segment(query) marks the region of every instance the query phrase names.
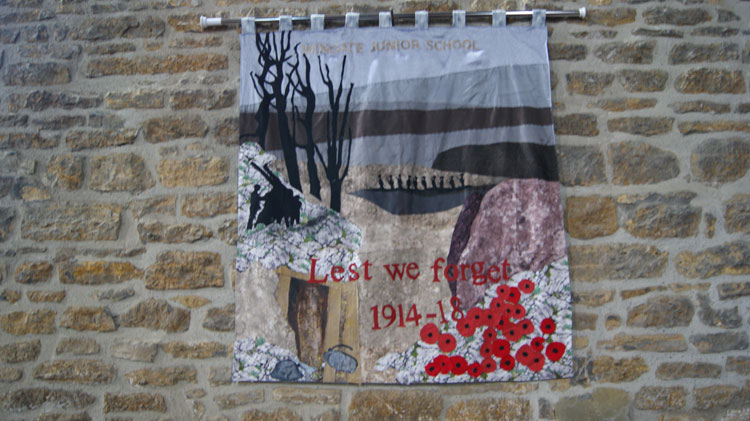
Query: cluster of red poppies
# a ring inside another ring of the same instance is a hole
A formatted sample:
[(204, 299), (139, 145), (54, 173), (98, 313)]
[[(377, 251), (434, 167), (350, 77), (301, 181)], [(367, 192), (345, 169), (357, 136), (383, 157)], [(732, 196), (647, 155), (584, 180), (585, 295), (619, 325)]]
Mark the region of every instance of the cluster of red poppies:
[(537, 336), (518, 348), (515, 355), (511, 355), (512, 344), (533, 333), (534, 327), (531, 321), (526, 318), (526, 308), (519, 303), (522, 294), (531, 294), (536, 286), (530, 279), (523, 279), (516, 288), (503, 285), (497, 287), (497, 297), (492, 300), (488, 309), (473, 307), (467, 311), (466, 315), (457, 320), (457, 330), (462, 336), (467, 338), (484, 329), (481, 333), (483, 341), (480, 351), (482, 361), (476, 361), (470, 364), (460, 355), (447, 356), (456, 349), (456, 340), (451, 333), (440, 334), (438, 327), (433, 323), (426, 324), (420, 331), (421, 340), (429, 344), (437, 344), (442, 353), (425, 366), (426, 373), (432, 377), (442, 374), (460, 375), (466, 373), (475, 378), (485, 373), (493, 373), (498, 367), (509, 372), (518, 362), (534, 372), (540, 372), (547, 360), (554, 362), (560, 360), (567, 349), (563, 343), (549, 341), (550, 335), (556, 331), (556, 325), (553, 319), (549, 318), (542, 320), (539, 329), (544, 336)]

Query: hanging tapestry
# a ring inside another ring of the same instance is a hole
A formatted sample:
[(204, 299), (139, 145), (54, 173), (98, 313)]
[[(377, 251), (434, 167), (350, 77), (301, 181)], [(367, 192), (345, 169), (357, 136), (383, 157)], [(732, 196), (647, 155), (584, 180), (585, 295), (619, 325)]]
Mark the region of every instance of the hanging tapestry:
[(259, 381), (423, 384), (545, 380), (572, 376), (572, 323), (570, 283), (562, 217), (552, 115), (546, 27), (484, 27), (415, 29), (379, 28), (241, 34), (240, 151), (238, 165), (238, 240), (236, 266), (236, 340), (234, 348), (233, 381)]

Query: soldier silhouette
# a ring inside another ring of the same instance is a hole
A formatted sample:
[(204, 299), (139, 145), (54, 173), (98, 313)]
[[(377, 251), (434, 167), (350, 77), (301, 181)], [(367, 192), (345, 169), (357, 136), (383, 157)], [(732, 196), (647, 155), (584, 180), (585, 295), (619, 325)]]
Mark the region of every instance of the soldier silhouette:
[(284, 224), (288, 227), (295, 224), (299, 223), (300, 217), (301, 202), (299, 198), (294, 195), (293, 190), (287, 188), (266, 164), (262, 168), (254, 163), (250, 163), (271, 185), (273, 189), (259, 199), (265, 203), (257, 219), (256, 224), (263, 223), (267, 225), (275, 222)]
[(256, 184), (252, 193), (250, 197), (250, 213), (249, 218), (247, 224), (247, 229), (254, 227), (254, 222), (255, 218), (261, 207), (261, 203), (260, 202), (264, 200), (260, 195), (260, 185)]

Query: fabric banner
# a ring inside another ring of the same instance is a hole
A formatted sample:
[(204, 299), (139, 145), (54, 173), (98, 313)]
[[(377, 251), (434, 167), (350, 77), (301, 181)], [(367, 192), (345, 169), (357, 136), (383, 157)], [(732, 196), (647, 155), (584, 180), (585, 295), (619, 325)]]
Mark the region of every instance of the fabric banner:
[(238, 166), (238, 241), (235, 279), (236, 317), (233, 375), (235, 381), (260, 381), (422, 384), (544, 380), (572, 376), (571, 297), (552, 120), (547, 31), (545, 27), (469, 28), (376, 28), (241, 34), (240, 148)]

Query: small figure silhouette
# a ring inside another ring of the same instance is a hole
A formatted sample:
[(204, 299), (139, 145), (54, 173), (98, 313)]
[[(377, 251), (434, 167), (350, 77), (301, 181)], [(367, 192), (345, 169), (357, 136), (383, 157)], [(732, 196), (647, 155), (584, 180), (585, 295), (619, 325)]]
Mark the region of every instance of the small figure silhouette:
[(460, 180), (460, 186), (463, 187), (465, 186), (464, 173), (461, 173), (460, 176), (459, 182)]
[(400, 173), (397, 178), (398, 189), (403, 189), (403, 186), (402, 177)]
[(378, 183), (380, 190), (384, 190), (385, 189), (383, 180), (380, 173), (377, 177), (378, 179)]
[(257, 214), (259, 212), (261, 203), (260, 202), (264, 200), (260, 195), (260, 185), (256, 184), (253, 191), (250, 196), (250, 213), (246, 229), (251, 229), (254, 225), (254, 221)]
[(435, 175), (433, 175), (431, 179), (432, 186), (433, 190), (435, 188), (437, 188), (437, 180), (436, 182), (437, 176)]
[(407, 190), (411, 190), (412, 186), (412, 177), (410, 174), (407, 179), (406, 186)]
[(427, 177), (423, 176), (421, 178), (421, 184), (423, 188), (423, 190), (427, 190), (428, 187), (426, 182), (426, 178)]
[(456, 188), (454, 178), (453, 176), (450, 176), (449, 181), (450, 186), (453, 190), (454, 189)]
[(444, 176), (440, 176), (440, 182), (439, 186), (442, 190), (444, 187)]
[(387, 180), (389, 184), (390, 188), (390, 189), (394, 189), (394, 180), (392, 176), (393, 175), (388, 175)]

